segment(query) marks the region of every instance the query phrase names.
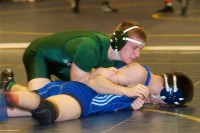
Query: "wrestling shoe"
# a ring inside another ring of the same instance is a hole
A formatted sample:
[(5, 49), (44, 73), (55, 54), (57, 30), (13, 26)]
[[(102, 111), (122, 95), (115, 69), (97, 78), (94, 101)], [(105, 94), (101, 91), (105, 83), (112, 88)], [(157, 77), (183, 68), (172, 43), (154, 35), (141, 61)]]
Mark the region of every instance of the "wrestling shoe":
[(71, 10), (75, 13), (79, 13), (79, 4), (80, 0), (70, 0), (70, 6)]
[(5, 93), (1, 93), (0, 91), (0, 123), (3, 122), (5, 122), (8, 118), (7, 109), (7, 105), (6, 98), (4, 94)]
[(118, 10), (110, 7), (109, 2), (107, 1), (105, 1), (101, 3), (100, 9), (104, 12), (117, 12)]
[(14, 72), (10, 69), (5, 69), (7, 70), (3, 70), (1, 73), (0, 89), (0, 90), (6, 92), (4, 91), (9, 91), (9, 85), (11, 85), (11, 83), (15, 82), (14, 79)]
[(162, 9), (157, 10), (158, 13), (170, 13), (174, 12), (174, 11), (173, 7), (169, 6), (166, 6)]

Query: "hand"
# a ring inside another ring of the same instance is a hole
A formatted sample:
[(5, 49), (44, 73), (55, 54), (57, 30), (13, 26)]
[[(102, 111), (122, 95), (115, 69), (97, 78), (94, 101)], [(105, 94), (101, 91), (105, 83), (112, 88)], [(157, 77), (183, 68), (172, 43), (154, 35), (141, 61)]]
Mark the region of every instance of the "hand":
[(111, 68), (99, 68), (91, 72), (89, 79), (94, 77), (95, 76), (100, 74), (101, 75), (105, 77), (115, 83), (118, 84), (118, 79), (116, 74), (118, 69), (114, 67), (109, 67)]
[(133, 101), (132, 105), (131, 103), (132, 109), (137, 110), (141, 108), (142, 106), (143, 108), (143, 106), (145, 102), (145, 101), (140, 98), (138, 98), (134, 101)]
[(124, 95), (128, 96), (129, 97), (138, 97), (142, 99), (143, 100), (148, 99), (150, 94), (148, 87), (146, 87), (146, 86), (141, 84), (137, 84), (136, 86), (129, 88), (128, 87), (125, 91), (124, 89)]

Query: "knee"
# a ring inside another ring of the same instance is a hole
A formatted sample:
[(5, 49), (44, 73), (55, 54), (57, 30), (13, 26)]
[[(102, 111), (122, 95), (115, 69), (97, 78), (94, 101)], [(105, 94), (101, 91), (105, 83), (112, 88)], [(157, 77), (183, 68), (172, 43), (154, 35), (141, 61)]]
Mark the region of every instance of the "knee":
[(32, 112), (33, 119), (34, 118), (42, 125), (46, 125), (53, 124), (55, 120), (57, 117), (57, 113), (54, 105), (50, 102), (46, 100), (42, 99), (41, 100), (38, 108), (30, 112)]

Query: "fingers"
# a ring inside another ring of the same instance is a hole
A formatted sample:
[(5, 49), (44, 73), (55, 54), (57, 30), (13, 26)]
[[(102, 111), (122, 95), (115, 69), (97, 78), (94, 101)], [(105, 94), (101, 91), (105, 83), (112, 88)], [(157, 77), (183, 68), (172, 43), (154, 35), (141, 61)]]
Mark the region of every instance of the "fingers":
[(108, 79), (114, 83), (119, 84), (117, 74), (116, 74), (118, 70), (118, 69), (114, 67), (109, 67), (111, 68), (99, 68), (93, 71), (90, 75), (89, 79), (91, 79), (97, 75), (101, 75)]
[(113, 75), (109, 78), (113, 83), (118, 84), (119, 84), (119, 81), (117, 75)]
[(141, 108), (142, 106), (143, 108), (144, 102), (145, 104), (144, 100), (140, 99), (142, 98), (137, 98), (131, 105), (134, 110), (137, 110)]
[(115, 68), (113, 68), (111, 73), (110, 74), (109, 79), (113, 82), (117, 84), (119, 84), (119, 82), (117, 74), (117, 69)]
[(145, 86), (141, 84), (137, 84), (139, 85), (136, 85), (137, 93), (140, 98), (144, 100), (144, 99), (147, 100), (149, 98), (150, 92), (148, 88), (148, 87)]
[(105, 75), (105, 77), (106, 77), (113, 82), (117, 84), (118, 84), (118, 78), (116, 74), (118, 69), (114, 68), (115, 67), (111, 67), (107, 69), (106, 68), (103, 75)]
[(108, 69), (107, 73), (111, 76), (116, 75), (118, 69), (117, 69), (113, 67), (112, 67)]

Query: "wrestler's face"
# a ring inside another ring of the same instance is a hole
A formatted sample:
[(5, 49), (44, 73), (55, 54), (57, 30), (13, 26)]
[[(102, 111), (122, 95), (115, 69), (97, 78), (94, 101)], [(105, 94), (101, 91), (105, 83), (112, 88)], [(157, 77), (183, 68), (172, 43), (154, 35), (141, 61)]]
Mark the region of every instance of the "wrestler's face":
[[(131, 63), (132, 62), (138, 57), (140, 56), (140, 53), (144, 46), (139, 44), (137, 44), (133, 42), (128, 41), (124, 47), (119, 51), (121, 59), (123, 59), (121, 60), (127, 64)], [(142, 40), (135, 38), (134, 38), (133, 39), (140, 41)]]

